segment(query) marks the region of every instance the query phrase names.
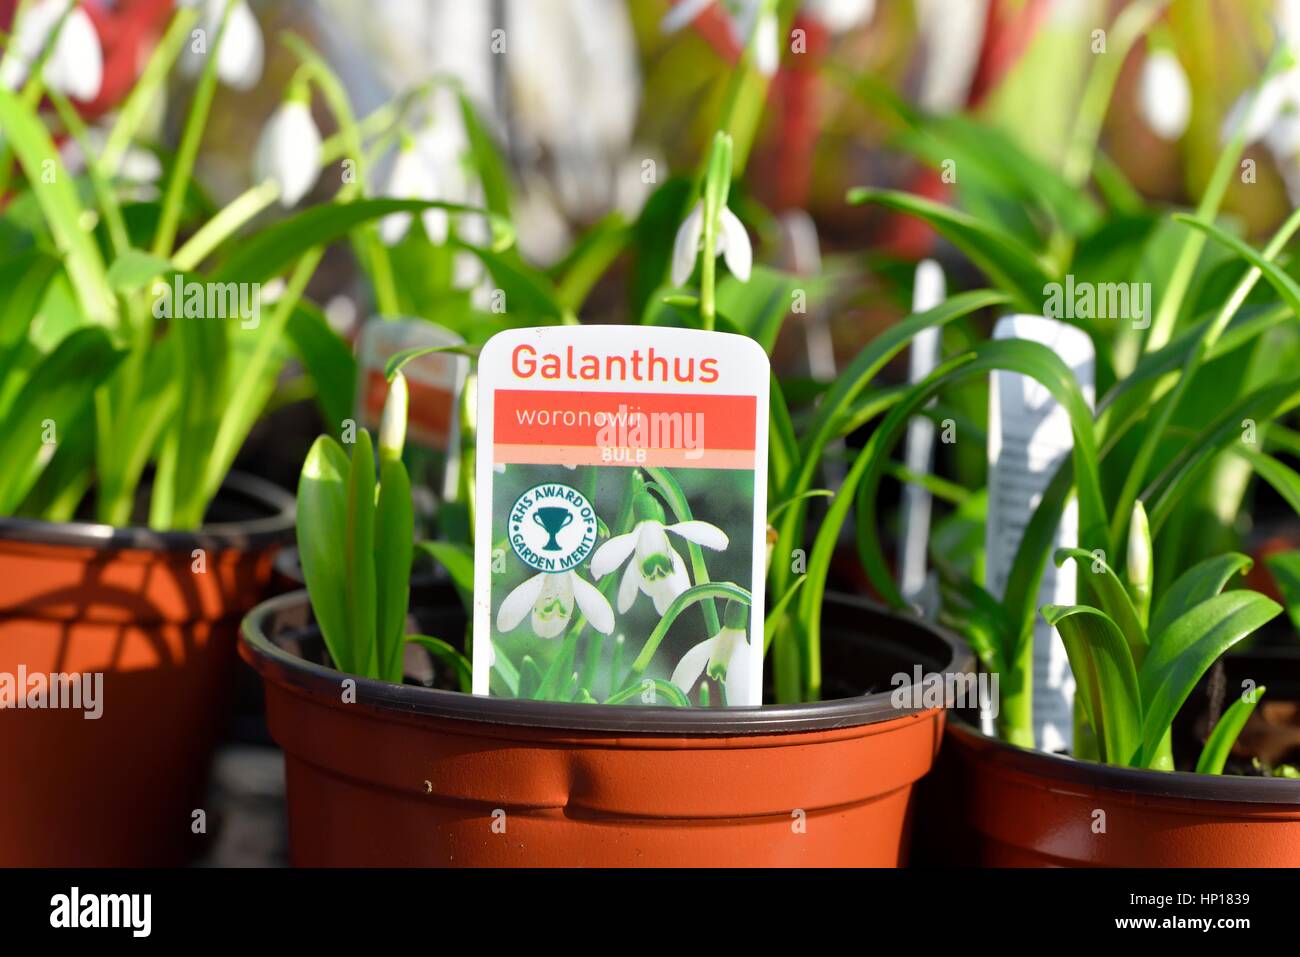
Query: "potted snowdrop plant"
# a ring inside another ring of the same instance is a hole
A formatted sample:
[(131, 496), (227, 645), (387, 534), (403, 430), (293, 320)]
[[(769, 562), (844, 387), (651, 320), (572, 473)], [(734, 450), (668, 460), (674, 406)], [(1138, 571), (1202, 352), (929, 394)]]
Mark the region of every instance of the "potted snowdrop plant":
[[(73, 104), (97, 95), (84, 75), (94, 64), (76, 5), (25, 4), (3, 64), (11, 89), (0, 90), (0, 192), (4, 193), (0, 296), (0, 455), (7, 464), (0, 482), (0, 608), (0, 709), (22, 709), (0, 729), (0, 746), (25, 771), (8, 789), (11, 812), (0, 826), (0, 863), (156, 864), (181, 862), (194, 853), (207, 764), (228, 701), (236, 623), (267, 592), (274, 553), (293, 538), (293, 497), (263, 481), (230, 471), (242, 444), (276, 390), (280, 370), (295, 356), (315, 381), (328, 422), (349, 416), (354, 360), (304, 292), (326, 245), (349, 238), (365, 255), (376, 223), (387, 214), (428, 210), (430, 203), (368, 199), (345, 183), (334, 200), (254, 228), (251, 219), (273, 204), (299, 201), (326, 166), (360, 152), (361, 135), (381, 136), (393, 126), (396, 106), (384, 107), (369, 125), (353, 119), (337, 82), (306, 44), (287, 41), (302, 63), (282, 110), (266, 132), (254, 186), (220, 210), (209, 209), (193, 173), (219, 79), (238, 84), (260, 69), (261, 52), (227, 50), (260, 41), (245, 4), (219, 2), (178, 8), (107, 130), (94, 135)], [(132, 154), (154, 155), (140, 141), (144, 117), (167, 83), (201, 15), (210, 25), (180, 143), (157, 193), (142, 193), (123, 165)], [(334, 110), (341, 132), (321, 141), (304, 102), (318, 92)], [(66, 167), (55, 137), (76, 144), (81, 173)], [(281, 159), (290, 140), (312, 169), (289, 170)], [(449, 204), (448, 211), (485, 212)]]
[[(307, 589), (260, 605), (243, 623), (241, 653), (265, 680), (269, 729), (286, 753), (291, 857), (295, 864), (621, 865), (899, 864), (907, 857), (913, 785), (931, 766), (944, 721), (943, 696), (924, 695), (914, 673), (966, 672), (970, 656), (942, 629), (854, 598), (828, 596), (828, 551), (839, 530), (822, 531), (808, 573), (773, 578), (762, 633), (748, 634), (750, 594), (726, 577), (727, 564), (749, 552), (710, 520), (729, 493), (661, 467), (632, 467), (616, 497), (594, 499), (598, 533), (590, 555), (566, 573), (542, 576), (509, 562), (492, 573), (508, 576), (502, 602), (491, 610), (489, 634), (466, 633), (466, 613), (412, 602), (401, 628), (391, 631), (405, 577), (409, 530), (379, 520), (368, 439), (359, 439), (349, 455), (340, 448), (308, 459), (299, 488), (298, 524)], [(733, 175), (741, 174), (765, 88), (751, 38), (740, 68), (726, 76), (725, 116), (697, 177), (666, 181), (613, 249), (630, 253), (641, 276), (632, 297), (641, 323), (741, 333), (770, 351), (798, 280), (755, 263), (749, 233), (728, 203)], [(867, 424), (883, 406), (867, 387), (914, 333), (1007, 301), (1005, 294), (985, 291), (959, 295), (869, 345), (829, 390), (815, 417), (815, 433), (799, 442), (778, 384), (773, 393), (768, 484), (771, 523), (796, 510), (805, 522), (827, 445)], [(777, 641), (813, 650), (819, 678), (805, 682), (798, 653), (772, 662), (764, 705), (727, 706), (728, 687), (746, 679), (738, 648)], [(431, 553), (447, 569), (468, 608), (475, 572), (465, 540), (418, 540), (410, 551)], [(470, 642), (490, 641), (490, 695), (468, 695)], [(540, 325), (557, 318), (548, 296), (531, 295), (506, 317), (514, 325)], [(392, 662), (397, 633), (427, 656), (405, 657), (401, 674), (372, 666)], [(606, 270), (616, 257), (599, 236), (579, 244), (585, 255), (602, 246), (586, 274)], [(662, 677), (647, 672), (647, 662), (667, 641), (675, 651)], [(560, 318), (571, 323), (581, 299), (562, 295)], [(805, 629), (800, 600), (811, 594), (815, 621)], [(409, 355), (397, 355), (387, 369), (394, 383)], [(396, 455), (396, 446), (381, 440), (381, 457)], [(381, 500), (396, 485), (379, 482)], [(779, 5), (785, 23), (793, 5)]]
[[(1297, 348), (1298, 286), (1282, 265), (1300, 221), (1293, 213), (1260, 250), (1216, 222), (1246, 144), (1260, 134), (1252, 119), (1270, 104), (1295, 61), (1286, 41), (1270, 57), (1261, 86), (1247, 92), (1225, 122), (1224, 146), (1194, 213), (1148, 209), (1096, 146), (1120, 63), (1168, 4), (1137, 2), (1126, 7), (1110, 31), (1111, 56), (1098, 60), (1081, 98), (1075, 129), (1059, 171), (1021, 152), (1010, 140), (967, 119), (922, 117), (900, 108), (905, 145), (933, 163), (952, 156), (967, 173), (952, 206), (884, 190), (855, 190), (850, 200), (909, 212), (926, 220), (1022, 310), (1080, 327), (1095, 347), (1098, 403), (1093, 411), (1068, 368), (1033, 343), (1004, 339), (961, 346), (918, 386), (902, 392), (851, 468), (837, 500), (857, 505), (859, 550), (872, 585), (895, 607), (906, 608), (871, 522), (891, 451), (911, 417), (964, 382), (1007, 370), (1038, 381), (1067, 413), (1073, 449), (1053, 473), (1015, 548), (1004, 588), (995, 593), (980, 574), (993, 494), (986, 488), (940, 488), (956, 508), (935, 527), (930, 549), (941, 586), (940, 619), (961, 631), (1002, 686), (1000, 709), (989, 735), (962, 721), (951, 722), (926, 821), (941, 856), (991, 864), (1198, 866), (1297, 865), (1300, 791), (1260, 760), (1251, 774), (1225, 774), (1225, 759), (1267, 685), (1274, 699), (1286, 683), (1220, 657), (1276, 620), (1281, 607), (1257, 591), (1223, 589), (1252, 562), (1239, 552), (1242, 506), (1253, 489), (1266, 485), (1293, 509), (1300, 503), (1286, 424), (1300, 398), (1291, 357)], [(1034, 724), (1035, 669), (1033, 632), (1038, 621), (1055, 626), (1077, 683), (1069, 754), (1040, 751)], [(1134, 314), (1051, 309), (1053, 291), (1104, 287), (1107, 283), (1158, 294)], [(1074, 605), (1043, 605), (1038, 589), (1053, 558), (1076, 583)], [(1161, 106), (1183, 114), (1186, 91), (1164, 64), (1143, 95), (1164, 91)], [(1077, 508), (1077, 546), (1057, 551), (1056, 532), (1067, 507)], [(1217, 704), (1201, 714), (1205, 686), (1218, 683)], [(1184, 116), (1155, 119), (1170, 136), (1178, 134)], [(1234, 769), (1253, 767), (1238, 743)], [(1223, 688), (1224, 664), (1241, 686)], [(967, 407), (977, 424), (985, 410)]]

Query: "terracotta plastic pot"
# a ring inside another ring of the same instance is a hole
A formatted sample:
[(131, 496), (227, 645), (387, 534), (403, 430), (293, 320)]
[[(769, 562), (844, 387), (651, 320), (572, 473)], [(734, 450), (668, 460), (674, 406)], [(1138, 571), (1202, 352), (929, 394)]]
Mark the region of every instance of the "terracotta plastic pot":
[(211, 750), (225, 722), (230, 680), (237, 661), (232, 649), (240, 618), (262, 597), (270, 581), (273, 552), (293, 536), (293, 498), (264, 481), (232, 475), (208, 514), (212, 523), (195, 533), (0, 518), (0, 683), (25, 675), (23, 704), (41, 703), (36, 675), (76, 675), (82, 691), (91, 690), (97, 709), (69, 708), (0, 706), (0, 751), (6, 767), (0, 828), (0, 865), (158, 865), (184, 862), (200, 839), (195, 834)]
[(927, 785), (926, 814), (938, 815), (936, 797), (943, 795), (948, 820), (927, 821), (927, 844), (945, 843), (950, 862), (991, 866), (1300, 867), (1300, 781), (1275, 778), (1164, 772), (1106, 766), (1015, 747), (983, 735), (956, 717), (949, 722), (940, 767)]
[(891, 701), (891, 676), (919, 665), (927, 672), (963, 671), (971, 665), (967, 651), (948, 634), (857, 600), (827, 603), (825, 671), (858, 696), (811, 704), (711, 710), (562, 704), (490, 698), (347, 677), (327, 666), (319, 634), (291, 626), (303, 620), (307, 598), (302, 592), (265, 602), (245, 620), (241, 653), (266, 680), (269, 729), (286, 752), (291, 860), (298, 865), (601, 866), (898, 865), (907, 859), (912, 785), (929, 770), (943, 732), (942, 709), (898, 710)]

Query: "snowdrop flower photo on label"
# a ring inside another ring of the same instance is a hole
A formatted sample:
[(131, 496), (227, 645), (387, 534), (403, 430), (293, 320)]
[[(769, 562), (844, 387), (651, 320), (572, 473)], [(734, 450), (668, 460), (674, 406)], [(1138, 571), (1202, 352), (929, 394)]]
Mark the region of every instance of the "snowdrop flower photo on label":
[(498, 609), (496, 624), (498, 631), (504, 633), (514, 630), (526, 617), (530, 618), (533, 631), (539, 637), (550, 640), (561, 635), (570, 623), (575, 605), (591, 625), (602, 634), (609, 635), (614, 629), (614, 614), (608, 602), (598, 589), (572, 570), (558, 573), (541, 572), (524, 581), (507, 595)]
[(255, 86), (262, 76), (264, 61), (264, 43), (260, 26), (246, 0), (177, 0), (180, 6), (202, 8), (198, 29), (205, 33), (206, 50), (198, 53), (192, 45), (186, 48), (186, 54), (181, 61), (182, 69), (187, 75), (194, 76), (201, 72), (205, 57), (215, 43), (228, 1), (234, 4), (217, 55), (217, 76), (222, 83), (233, 89), (245, 91)]
[(273, 181), (280, 189), (280, 203), (285, 207), (293, 207), (305, 197), (317, 182), (321, 173), (322, 137), (312, 117), (308, 91), (305, 86), (290, 93), (275, 112), (262, 130), (254, 158), (255, 176), (259, 182)]
[(746, 633), (749, 608), (736, 601), (729, 601), (724, 614), (724, 623), (716, 635), (695, 645), (680, 659), (671, 676), (671, 682), (687, 695), (702, 675), (721, 681), (734, 691), (732, 698), (745, 694), (748, 686), (750, 654)]
[(631, 532), (611, 538), (596, 549), (591, 561), (591, 574), (597, 581), (627, 562), (617, 595), (617, 609), (624, 614), (633, 606), (638, 590), (652, 599), (657, 614), (662, 616), (675, 598), (691, 586), (683, 560), (670, 543), (668, 533), (715, 551), (725, 550), (729, 542), (727, 535), (719, 528), (707, 522), (694, 520), (665, 525), (663, 508), (649, 492), (637, 493), (634, 508), (639, 520)]
[(57, 29), (58, 35), (42, 69), (42, 78), (49, 87), (79, 101), (92, 101), (99, 95), (103, 78), (103, 52), (99, 37), (88, 14), (78, 6), (68, 12), (73, 0), (38, 0), (20, 13), (15, 31), (0, 67), (0, 84), (15, 91), (26, 82), (30, 70), (41, 56)]
[(1181, 138), (1189, 123), (1192, 105), (1190, 83), (1178, 58), (1169, 50), (1155, 50), (1148, 55), (1143, 65), (1138, 87), (1139, 109), (1144, 122), (1160, 139), (1172, 142)]
[[(735, 277), (743, 282), (749, 279), (752, 268), (753, 253), (749, 238), (744, 226), (731, 210), (724, 206), (719, 213), (714, 256), (721, 254), (728, 268)], [(671, 265), (671, 282), (677, 286), (685, 284), (693, 272), (702, 247), (704, 218), (702, 199), (694, 207), (680, 226), (674, 242)]]

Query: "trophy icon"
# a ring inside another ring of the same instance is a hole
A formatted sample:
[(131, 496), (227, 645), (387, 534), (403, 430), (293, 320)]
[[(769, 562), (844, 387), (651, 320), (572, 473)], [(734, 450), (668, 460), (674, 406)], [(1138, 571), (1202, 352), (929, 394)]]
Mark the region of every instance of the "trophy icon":
[(558, 533), (575, 519), (569, 508), (558, 506), (545, 506), (537, 509), (532, 515), (533, 521), (549, 535), (549, 540), (543, 547), (543, 551), (559, 551), (562, 547), (558, 544), (557, 537)]

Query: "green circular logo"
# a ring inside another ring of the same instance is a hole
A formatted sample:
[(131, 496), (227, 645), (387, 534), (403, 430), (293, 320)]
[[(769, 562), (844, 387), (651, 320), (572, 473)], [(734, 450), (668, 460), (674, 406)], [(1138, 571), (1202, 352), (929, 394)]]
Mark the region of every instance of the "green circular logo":
[(570, 486), (558, 483), (546, 483), (537, 485), (521, 494), (509, 511), (507, 530), (512, 549), (522, 562), (538, 571), (557, 573), (571, 570), (583, 562), (595, 547), (597, 536), (597, 523), (594, 508), (584, 495)]

